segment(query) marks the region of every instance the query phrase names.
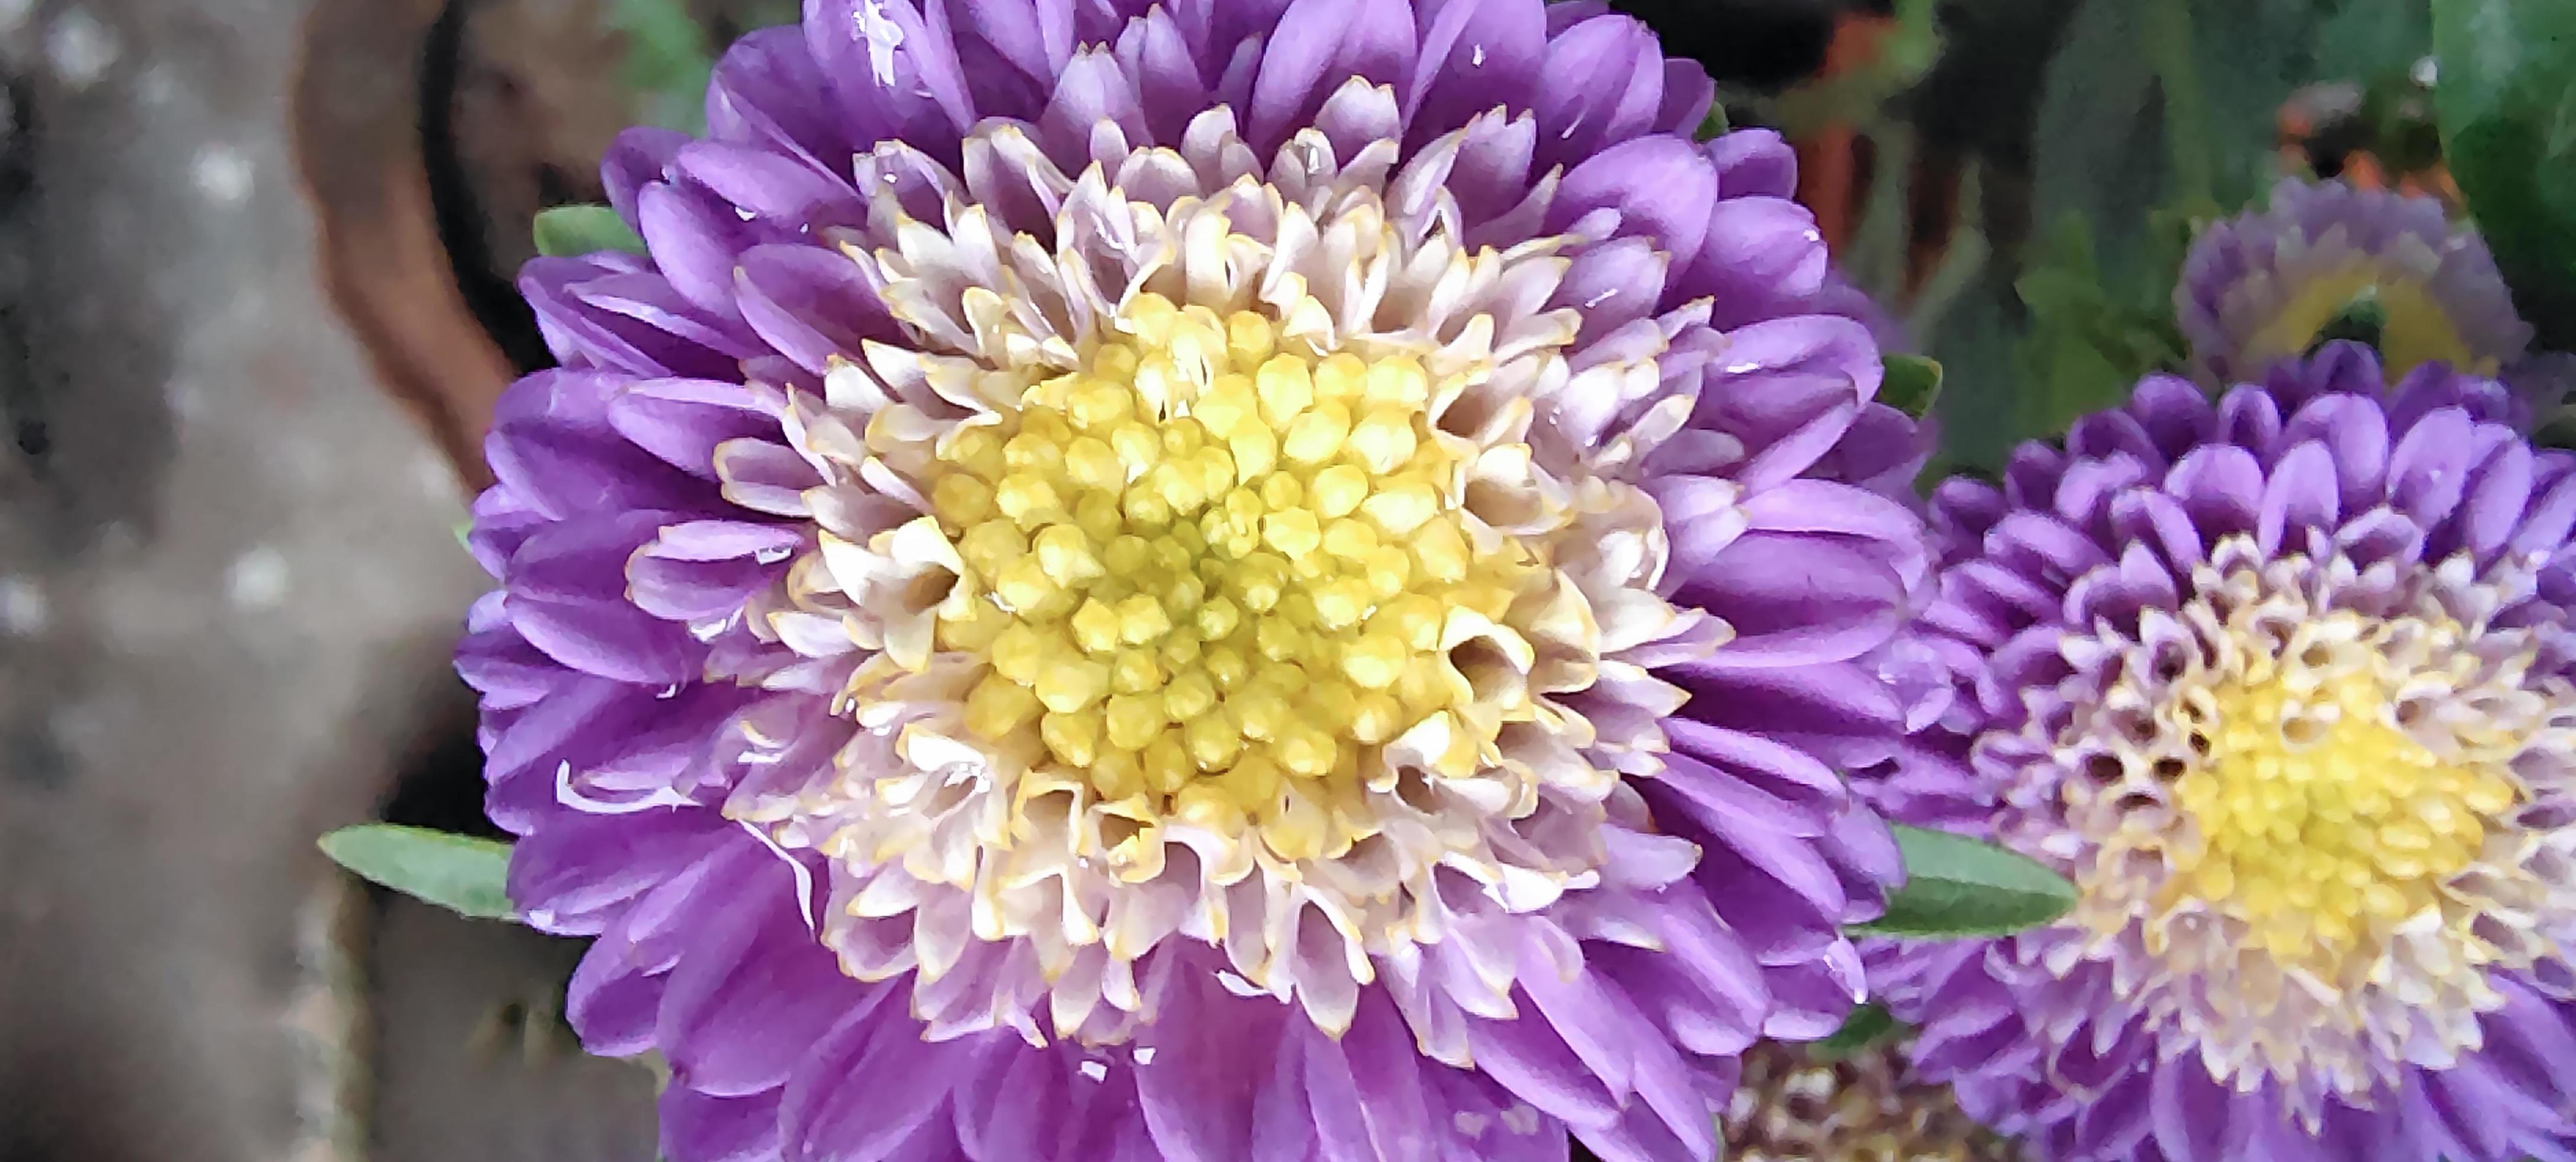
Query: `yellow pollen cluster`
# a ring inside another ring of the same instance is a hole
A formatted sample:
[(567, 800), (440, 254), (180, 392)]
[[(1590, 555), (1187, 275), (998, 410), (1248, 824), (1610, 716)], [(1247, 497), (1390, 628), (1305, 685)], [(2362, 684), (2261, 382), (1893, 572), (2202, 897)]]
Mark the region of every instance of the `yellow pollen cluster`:
[(961, 427), (943, 441), (927, 489), (936, 517), (982, 592), (942, 609), (936, 648), (983, 656), (991, 668), (966, 697), (966, 727), (989, 743), (1035, 738), (1040, 767), (1074, 779), (1143, 824), (1172, 816), (1231, 834), (1253, 825), (1273, 853), (1290, 861), (1338, 854), (1371, 829), (1360, 806), (1367, 752), (1404, 735), (1433, 741), (1426, 764), (1437, 775), (1468, 776), (1491, 758), (1501, 722), (1530, 716), (1526, 698), (1484, 698), (1450, 660), (1465, 635), (1493, 636), (1516, 597), (1546, 576), (1530, 549), (1511, 537), (1472, 538), (1461, 516), (1464, 442), (1433, 430), (1429, 417), (1442, 387), (1411, 357), (1311, 356), (1282, 342), (1275, 322), (1251, 310), (1225, 315), (1147, 293), (1134, 300), (1083, 370), (1038, 382), (997, 422)]
[(2175, 781), (2174, 801), (2196, 826), (2201, 843), (2173, 851), (2176, 889), (2229, 905), (2250, 924), (2250, 937), (2283, 962), (2324, 970), (2352, 954), (2377, 945), (2395, 924), (2436, 904), (2444, 881), (2476, 861), (2489, 826), (2517, 802), (2515, 785), (2492, 768), (2447, 763), (2392, 722), (2389, 679), (2364, 667), (2322, 675), (2293, 663), (2268, 663), (2219, 685), (2191, 692), (2175, 710), (2208, 760)]

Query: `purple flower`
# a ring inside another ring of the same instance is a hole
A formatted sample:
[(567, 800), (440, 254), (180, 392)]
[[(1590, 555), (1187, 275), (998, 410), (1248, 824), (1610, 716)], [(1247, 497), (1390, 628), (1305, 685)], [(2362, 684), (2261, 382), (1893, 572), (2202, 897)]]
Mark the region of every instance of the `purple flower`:
[(597, 938), (570, 987), (569, 1018), (595, 1052), (665, 1055), (664, 1150), (676, 1162), (722, 1159), (1562, 1159), (1569, 1132), (1611, 1160), (1707, 1158), (1745, 1045), (1828, 1034), (1863, 988), (1843, 923), (1875, 914), (1901, 868), (1883, 824), (1851, 800), (1834, 769), (1886, 759), (1902, 724), (1870, 667), (1929, 560), (1902, 491), (1924, 454), (1907, 419), (1873, 401), (1879, 357), (1791, 191), (1790, 150), (1768, 133), (1693, 142), (1711, 83), (1604, 5), (1509, 0), (1214, 2), (810, 0), (804, 26), (751, 35), (716, 69), (706, 140), (637, 130), (607, 163), (612, 199), (652, 252), (532, 262), (522, 283), (563, 366), (514, 386), (498, 410), (472, 545), (503, 585), (475, 607), (458, 667), (483, 696), (491, 816), (518, 836), (510, 889), (532, 925)]
[(2503, 386), (2427, 366), (2388, 389), (2366, 348), (2336, 343), (2214, 401), (2182, 379), (2148, 378), (2127, 406), (2077, 422), (2061, 449), (2025, 444), (1998, 487), (1953, 480), (1933, 500), (1942, 571), (1911, 648), (1912, 701), (1919, 730), (1874, 796), (1891, 817), (1986, 836), (2055, 866), (2079, 886), (2080, 903), (2058, 924), (2000, 940), (1897, 948), (1878, 983), (1898, 1016), (1923, 1025), (1911, 1061), (1927, 1079), (1952, 1082), (1967, 1112), (2051, 1160), (2495, 1162), (2576, 1157), (2576, 980), (2566, 955), (2576, 937), (2576, 554), (2576, 456), (2531, 447)]
[(2274, 187), (2268, 209), (2207, 227), (2190, 248), (2174, 295), (2177, 318), (2205, 380), (2221, 384), (2262, 377), (2274, 363), (2308, 352), (2347, 311), (2364, 302), (2375, 305), (2379, 318), (2378, 344), (2392, 374), (2401, 376), (2428, 362), (2441, 361), (2465, 373), (2492, 377), (2518, 368), (2532, 339), (2532, 329), (2519, 318), (2485, 243), (2473, 230), (2449, 222), (2438, 200), (2383, 191), (2363, 191), (2339, 182), (2311, 183), (2288, 180)]

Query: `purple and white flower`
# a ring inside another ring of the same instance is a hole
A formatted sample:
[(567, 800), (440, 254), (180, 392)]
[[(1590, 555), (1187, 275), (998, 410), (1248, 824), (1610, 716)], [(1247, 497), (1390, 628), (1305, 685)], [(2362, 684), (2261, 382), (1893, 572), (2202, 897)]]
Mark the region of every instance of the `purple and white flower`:
[(2576, 454), (2532, 448), (2505, 387), (2430, 365), (2387, 387), (2366, 348), (2336, 343), (2214, 400), (2180, 378), (2148, 378), (2125, 407), (2080, 420), (2060, 447), (2025, 444), (1996, 485), (1952, 480), (1934, 496), (1939, 586), (1902, 655), (1914, 662), (1916, 735), (1871, 795), (1894, 819), (1984, 836), (2054, 866), (2078, 886), (2080, 902), (2057, 924), (2001, 939), (1896, 947), (1880, 980), (1898, 1017), (1922, 1025), (1911, 1062), (1927, 1080), (1951, 1082), (1967, 1112), (2050, 1161), (2490, 1162), (2576, 1157), (2576, 830)]
[(2212, 384), (2262, 378), (2275, 363), (2305, 355), (2349, 311), (2366, 302), (2376, 311), (2379, 349), (2393, 377), (2438, 360), (2465, 374), (2519, 379), (2534, 332), (2519, 317), (2486, 244), (2473, 229), (2449, 221), (2443, 205), (2433, 198), (2359, 189), (2343, 183), (2285, 180), (2273, 189), (2268, 206), (2203, 230), (2187, 254), (2174, 297), (2177, 317), (2199, 372)]
[(665, 1055), (664, 1149), (673, 1162), (725, 1159), (1562, 1159), (1569, 1133), (1611, 1160), (1706, 1158), (1747, 1044), (1828, 1034), (1864, 989), (1844, 923), (1874, 915), (1901, 867), (1887, 832), (1834, 772), (1889, 757), (1901, 716), (1872, 668), (1929, 560), (1903, 491), (1923, 457), (1912, 423), (1873, 399), (1879, 354), (1791, 192), (1790, 150), (1763, 132), (1694, 142), (1711, 82), (1603, 4), (1508, 1), (809, 0), (804, 25), (752, 34), (715, 71), (706, 138), (633, 131), (606, 166), (613, 202), (651, 251), (532, 262), (522, 285), (562, 366), (518, 383), (499, 406), (471, 544), (502, 586), (476, 606), (458, 667), (482, 695), (492, 818), (518, 836), (510, 890), (533, 925), (597, 938), (571, 985), (569, 1018), (595, 1052)]

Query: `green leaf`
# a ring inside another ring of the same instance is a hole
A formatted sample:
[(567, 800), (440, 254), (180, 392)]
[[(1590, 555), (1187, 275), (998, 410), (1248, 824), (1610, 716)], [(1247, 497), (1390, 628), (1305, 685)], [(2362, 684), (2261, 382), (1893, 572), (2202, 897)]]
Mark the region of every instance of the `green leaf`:
[(1821, 1060), (1832, 1061), (1851, 1057), (1908, 1032), (1907, 1027), (1895, 1020), (1885, 1005), (1872, 1002), (1855, 1006), (1837, 1032), (1807, 1046), (1810, 1055)]
[(2522, 316), (2533, 323), (2543, 346), (2564, 349), (2576, 344), (2576, 5), (2563, 0), (2434, 0), (2434, 43), (2439, 65), (2435, 104), (2446, 160), (2510, 287)]
[(1884, 357), (1884, 377), (1876, 401), (1896, 408), (1913, 418), (1920, 419), (1930, 413), (1939, 396), (1943, 378), (1942, 365), (1930, 358), (1913, 355), (1891, 354)]
[(368, 824), (339, 829), (321, 837), (317, 844), (329, 858), (366, 880), (477, 919), (511, 919), (515, 917), (504, 887), (511, 848), (507, 843), (413, 827), (388, 824)]
[(2077, 897), (2075, 887), (2052, 870), (2023, 855), (1949, 833), (1897, 825), (1892, 828), (1908, 874), (1908, 882), (1890, 896), (1884, 916), (1849, 928), (1853, 933), (1930, 939), (2004, 935), (2052, 922), (2072, 907)]
[(1731, 125), (1724, 101), (1720, 99), (1712, 99), (1709, 109), (1698, 132), (1698, 137), (1702, 140), (1714, 139), (1731, 131)]
[(592, 204), (557, 206), (543, 211), (535, 217), (532, 228), (536, 248), (541, 255), (552, 257), (576, 257), (602, 251), (621, 251), (640, 255), (647, 252), (643, 240), (608, 206)]

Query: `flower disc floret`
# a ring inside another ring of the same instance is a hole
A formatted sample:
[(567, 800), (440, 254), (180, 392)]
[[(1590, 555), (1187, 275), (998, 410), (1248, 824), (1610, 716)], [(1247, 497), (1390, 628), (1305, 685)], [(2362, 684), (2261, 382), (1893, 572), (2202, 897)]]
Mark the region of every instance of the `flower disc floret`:
[(1272, 856), (1291, 861), (1343, 853), (1370, 834), (1362, 770), (1390, 779), (1382, 748), (1405, 747), (1431, 775), (1460, 778), (1499, 758), (1498, 733), (1541, 713), (1524, 673), (1536, 658), (1531, 641), (1505, 625), (1550, 589), (1546, 558), (1519, 538), (1470, 521), (1463, 502), (1474, 445), (1429, 423), (1435, 393), (1444, 403), (1466, 390), (1461, 381), (1435, 385), (1417, 358), (1283, 352), (1272, 321), (1248, 309), (1225, 318), (1148, 293), (1127, 310), (1128, 340), (1102, 346), (1083, 371), (1045, 379), (997, 423), (957, 429), (936, 451), (933, 516), (967, 568), (938, 614), (937, 650), (982, 655), (991, 668), (967, 696), (966, 728), (990, 746), (1026, 752), (1032, 734), (1045, 753), (1032, 777), (1068, 780), (1146, 829), (1178, 816), (1222, 835), (1257, 827)]

